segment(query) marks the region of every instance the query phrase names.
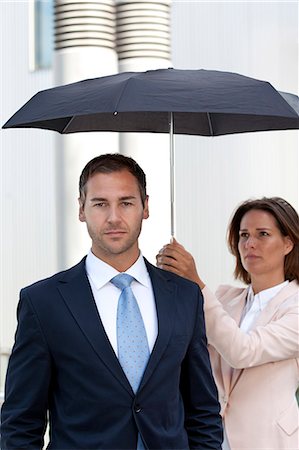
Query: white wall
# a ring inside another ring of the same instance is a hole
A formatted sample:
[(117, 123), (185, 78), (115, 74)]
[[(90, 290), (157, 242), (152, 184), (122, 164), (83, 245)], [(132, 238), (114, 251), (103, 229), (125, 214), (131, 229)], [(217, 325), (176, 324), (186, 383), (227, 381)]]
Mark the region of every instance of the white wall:
[[(57, 237), (55, 207), (55, 164), (53, 148), (53, 133), (39, 130), (1, 130), (0, 135), (0, 249), (0, 351), (4, 351), (12, 345), (16, 321), (16, 306), (20, 288), (54, 272), (57, 266)], [(0, 2), (1, 54), (1, 65), (0, 76), (1, 93), (0, 126), (38, 90), (51, 86), (52, 80), (51, 71), (45, 70), (32, 73), (29, 70), (29, 46), (28, 35), (29, 19), (28, 2)], [(3, 356), (0, 361), (0, 392), (2, 387), (3, 377), (7, 358)]]
[[(298, 131), (273, 131), (211, 138), (199, 137), (177, 136), (175, 140), (176, 184), (176, 227), (178, 240), (194, 254), (199, 270), (204, 280), (214, 289), (219, 283), (232, 282), (233, 261), (228, 252), (225, 241), (227, 224), (234, 208), (241, 202), (249, 197), (272, 196), (282, 196), (298, 208), (299, 197), (298, 186)], [(285, 1), (277, 2), (248, 1), (230, 2), (182, 1), (173, 0), (172, 12), (173, 16), (173, 67), (195, 69), (202, 68), (236, 72), (252, 77), (269, 81), (279, 90), (292, 92), (298, 94), (298, 3)]]

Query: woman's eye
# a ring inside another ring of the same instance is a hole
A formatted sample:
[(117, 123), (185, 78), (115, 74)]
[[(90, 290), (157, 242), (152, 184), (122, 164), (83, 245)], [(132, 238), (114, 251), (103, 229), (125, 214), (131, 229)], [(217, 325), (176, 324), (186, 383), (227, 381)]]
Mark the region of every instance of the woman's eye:
[(248, 237), (248, 233), (244, 232), (242, 232), (239, 234), (240, 238), (247, 238)]
[(265, 231), (261, 231), (260, 234), (262, 236), (269, 236), (269, 233)]

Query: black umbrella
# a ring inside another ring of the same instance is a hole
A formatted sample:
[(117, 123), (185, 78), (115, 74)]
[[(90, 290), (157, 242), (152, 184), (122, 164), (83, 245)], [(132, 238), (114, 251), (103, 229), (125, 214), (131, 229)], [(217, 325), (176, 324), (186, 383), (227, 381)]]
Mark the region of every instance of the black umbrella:
[(281, 129), (299, 129), (299, 115), (283, 97), (269, 83), (233, 73), (218, 71), (161, 69), (144, 72), (125, 72), (114, 75), (86, 80), (41, 91), (34, 96), (6, 122), (3, 128), (33, 127), (54, 130), (60, 133), (69, 133), (87, 131), (169, 132), (169, 113), (173, 112), (174, 133), (195, 135), (214, 136), (233, 133)]
[[(213, 136), (236, 133), (271, 130), (299, 129), (299, 117), (298, 96), (280, 93), (269, 83), (234, 73), (204, 70), (188, 70), (162, 69), (143, 72), (126, 72), (104, 77), (86, 80), (42, 91), (34, 96), (6, 122), (3, 128), (41, 128), (66, 133), (93, 131), (142, 132), (170, 133), (170, 145), (171, 163), (173, 160), (173, 134), (183, 134)], [(171, 169), (171, 225), (173, 234), (173, 173)]]

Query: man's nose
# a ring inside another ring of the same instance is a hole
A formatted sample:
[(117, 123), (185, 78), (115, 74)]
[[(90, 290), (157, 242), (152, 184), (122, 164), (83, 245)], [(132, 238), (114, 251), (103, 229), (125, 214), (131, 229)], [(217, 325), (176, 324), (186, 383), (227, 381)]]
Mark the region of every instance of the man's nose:
[(108, 221), (110, 222), (114, 222), (118, 221), (120, 217), (119, 210), (118, 206), (115, 206), (111, 205), (109, 209), (108, 216)]

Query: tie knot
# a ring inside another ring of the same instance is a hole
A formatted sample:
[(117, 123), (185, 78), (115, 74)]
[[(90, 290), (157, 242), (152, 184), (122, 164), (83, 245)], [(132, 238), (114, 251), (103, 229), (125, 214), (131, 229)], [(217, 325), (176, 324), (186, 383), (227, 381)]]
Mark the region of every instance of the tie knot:
[(115, 285), (118, 288), (122, 290), (130, 286), (131, 283), (134, 279), (134, 277), (126, 273), (120, 273), (113, 278), (111, 279), (111, 283)]

